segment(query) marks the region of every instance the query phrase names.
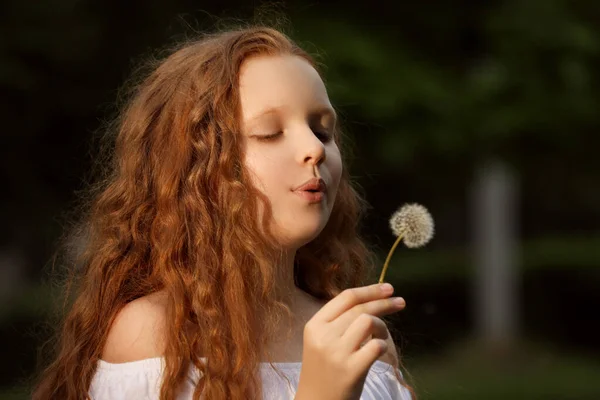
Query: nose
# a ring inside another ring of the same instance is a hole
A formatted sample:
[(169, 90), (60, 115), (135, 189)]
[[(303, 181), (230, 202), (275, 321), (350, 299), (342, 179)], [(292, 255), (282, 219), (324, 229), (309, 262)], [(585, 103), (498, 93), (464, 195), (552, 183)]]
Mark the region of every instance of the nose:
[(303, 138), (299, 153), (299, 161), (304, 164), (308, 163), (313, 165), (318, 166), (324, 162), (326, 158), (326, 154), (325, 147), (324, 143), (319, 139), (311, 129), (307, 127), (302, 131), (304, 131), (302, 136)]

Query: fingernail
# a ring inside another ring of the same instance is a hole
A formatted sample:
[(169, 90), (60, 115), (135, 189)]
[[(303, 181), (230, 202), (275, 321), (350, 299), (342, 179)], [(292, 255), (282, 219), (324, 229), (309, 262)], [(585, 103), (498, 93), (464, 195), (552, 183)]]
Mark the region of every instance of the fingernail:
[(387, 293), (393, 292), (393, 287), (392, 285), (388, 283), (384, 283), (381, 287), (382, 292)]
[(403, 298), (399, 297), (392, 299), (392, 303), (397, 306), (404, 306), (405, 304), (405, 300)]

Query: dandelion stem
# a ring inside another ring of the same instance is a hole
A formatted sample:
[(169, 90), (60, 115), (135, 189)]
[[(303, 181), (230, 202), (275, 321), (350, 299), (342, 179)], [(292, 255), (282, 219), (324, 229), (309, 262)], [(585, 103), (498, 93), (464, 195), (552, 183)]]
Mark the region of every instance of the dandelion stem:
[(391, 257), (397, 246), (403, 237), (403, 235), (399, 235), (397, 239), (393, 245), (390, 251), (387, 256), (386, 260), (384, 264), (382, 272), (380, 276), (378, 284), (379, 283), (383, 283), (383, 280), (390, 261)]

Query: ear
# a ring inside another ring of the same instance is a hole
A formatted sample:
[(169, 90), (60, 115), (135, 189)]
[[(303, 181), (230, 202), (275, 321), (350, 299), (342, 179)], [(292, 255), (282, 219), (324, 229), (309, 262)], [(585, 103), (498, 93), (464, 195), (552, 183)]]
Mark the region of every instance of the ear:
[(389, 331), (390, 330), (387, 330), (388, 336), (386, 340), (386, 342), (388, 346), (387, 352), (381, 356), (378, 360), (387, 363), (396, 367), (398, 366), (396, 365), (397, 359), (397, 351), (392, 337)]

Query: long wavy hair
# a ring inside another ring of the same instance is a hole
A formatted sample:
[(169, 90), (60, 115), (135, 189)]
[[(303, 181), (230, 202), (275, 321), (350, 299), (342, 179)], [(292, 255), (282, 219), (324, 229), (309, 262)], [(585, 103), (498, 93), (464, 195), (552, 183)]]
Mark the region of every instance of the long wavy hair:
[[(86, 398), (108, 333), (115, 316), (128, 302), (160, 290), (166, 292), (168, 327), (160, 399), (174, 399), (191, 363), (199, 369), (201, 378), (194, 392), (194, 399), (253, 399), (262, 397), (258, 366), (268, 343), (282, 319), (292, 314), (281, 298), (274, 262), (279, 254), (277, 242), (266, 227), (271, 216), (268, 201), (251, 183), (251, 178), (243, 166), (244, 150), (240, 134), (238, 82), (240, 67), (246, 58), (259, 55), (297, 55), (317, 67), (315, 60), (278, 30), (258, 25), (205, 35), (178, 45), (163, 59), (150, 61), (148, 71), (135, 83), (117, 117), (105, 132), (111, 144), (109, 159), (103, 161), (101, 177), (86, 192), (83, 216), (66, 243), (76, 254), (66, 266), (70, 272), (64, 292), (65, 302), (49, 361), (43, 365), (33, 392), (33, 400)], [(366, 205), (344, 170), (329, 221), (318, 237), (298, 250), (294, 265), (295, 285), (318, 299), (330, 300), (346, 288), (364, 285), (375, 260), (359, 233), (359, 223)], [(266, 211), (261, 222), (256, 219), (261, 201)], [(342, 146), (342, 135), (338, 127), (333, 139)], [(191, 338), (184, 326), (190, 323), (196, 328)], [(397, 379), (410, 390), (400, 375), (395, 371)], [(210, 363), (201, 362), (201, 356), (210, 359)]]

